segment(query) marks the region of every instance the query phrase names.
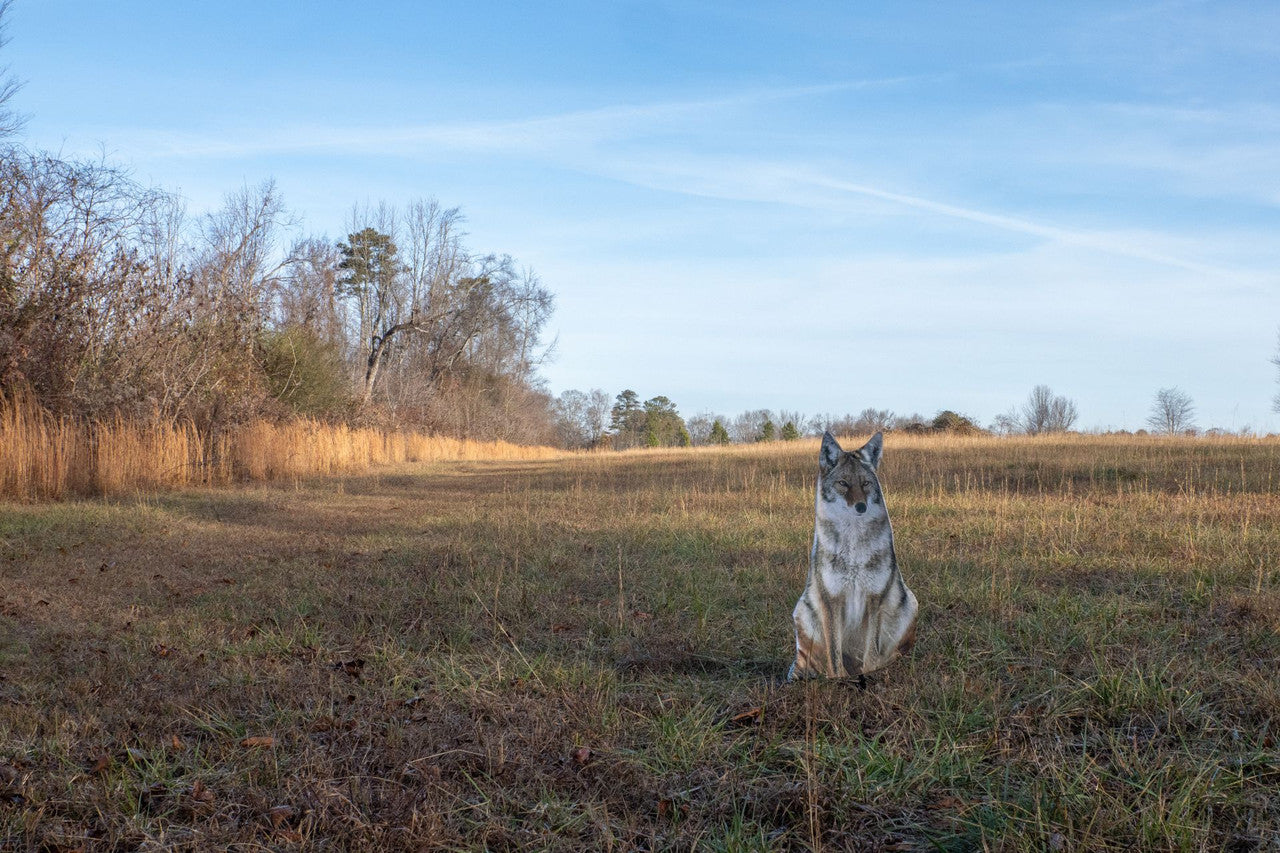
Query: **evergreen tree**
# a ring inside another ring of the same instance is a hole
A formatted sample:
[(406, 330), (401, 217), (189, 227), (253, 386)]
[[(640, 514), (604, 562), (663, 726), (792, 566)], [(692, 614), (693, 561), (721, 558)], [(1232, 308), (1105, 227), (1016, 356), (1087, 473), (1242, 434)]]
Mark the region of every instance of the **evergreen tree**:
[(727, 430), (720, 420), (717, 418), (712, 425), (709, 436), (709, 444), (728, 445), (731, 441)]
[(628, 389), (618, 395), (611, 411), (611, 430), (613, 434), (612, 446), (619, 450), (637, 446), (645, 437), (645, 412), (635, 391)]
[(648, 447), (656, 447), (660, 446), (660, 440), (657, 432), (655, 423), (647, 419), (645, 429), (645, 439), (644, 444)]
[(766, 419), (762, 426), (758, 441), (765, 442), (773, 441), (775, 438), (776, 429), (771, 419)]
[(793, 441), (798, 439), (800, 434), (794, 422), (788, 420), (784, 425), (781, 431), (781, 439), (785, 441)]
[(338, 247), (344, 258), (337, 267), (345, 273), (339, 282), (343, 295), (358, 296), (372, 289), (390, 290), (390, 282), (399, 271), (401, 266), (397, 258), (398, 250), (392, 237), (371, 227), (366, 228), (348, 235), (348, 243), (339, 243)]
[(674, 404), (669, 398), (659, 395), (644, 402), (644, 413), (646, 429), (655, 439), (649, 446), (677, 446), (680, 442), (680, 434), (685, 431), (685, 425)]
[(394, 280), (403, 267), (398, 259), (398, 249), (391, 235), (380, 232), (370, 226), (348, 235), (348, 242), (337, 244), (343, 260), (337, 265), (343, 276), (338, 281), (339, 293), (355, 302), (361, 327), (361, 347), (373, 347), (373, 337), (380, 334), (394, 293)]

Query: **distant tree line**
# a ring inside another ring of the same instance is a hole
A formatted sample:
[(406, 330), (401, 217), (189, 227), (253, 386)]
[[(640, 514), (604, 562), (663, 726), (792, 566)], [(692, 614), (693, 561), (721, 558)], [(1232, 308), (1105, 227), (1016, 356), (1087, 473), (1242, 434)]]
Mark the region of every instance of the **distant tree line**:
[(707, 411), (683, 418), (674, 402), (663, 394), (642, 401), (638, 393), (628, 388), (612, 398), (600, 388), (587, 391), (572, 389), (564, 392), (555, 400), (556, 432), (563, 446), (576, 449), (704, 446), (796, 440), (805, 436), (819, 436), (825, 431), (848, 435), (867, 434), (882, 430), (977, 432), (982, 431), (968, 418), (947, 410), (928, 420), (920, 415), (899, 416), (885, 410), (867, 408), (858, 414), (807, 416), (797, 411), (760, 409), (749, 410), (732, 417)]
[[(642, 401), (636, 392), (628, 388), (612, 399), (601, 389), (564, 391), (555, 402), (556, 430), (562, 446), (579, 449), (728, 445), (790, 440), (820, 436), (826, 431), (839, 435), (868, 435), (878, 431), (916, 433), (1024, 435), (1045, 435), (1072, 431), (1078, 420), (1078, 407), (1073, 400), (1053, 392), (1047, 385), (1036, 385), (1020, 405), (999, 416), (984, 430), (975, 419), (952, 410), (940, 410), (931, 419), (919, 414), (900, 415), (886, 409), (866, 408), (855, 414), (806, 416), (796, 411), (760, 409), (749, 410), (732, 417), (707, 410), (683, 419), (674, 402), (664, 395)], [(1194, 434), (1194, 405), (1189, 395), (1176, 388), (1162, 388), (1156, 393), (1147, 422), (1153, 432), (1165, 434)]]

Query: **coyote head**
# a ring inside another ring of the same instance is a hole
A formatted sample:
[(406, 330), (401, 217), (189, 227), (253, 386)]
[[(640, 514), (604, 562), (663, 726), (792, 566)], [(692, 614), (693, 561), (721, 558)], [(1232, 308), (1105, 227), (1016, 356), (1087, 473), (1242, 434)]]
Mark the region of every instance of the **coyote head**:
[(845, 452), (830, 432), (825, 432), (823, 438), (819, 459), (819, 476), (817, 494), (817, 509), (819, 517), (840, 524), (857, 524), (859, 520), (874, 522), (888, 517), (876, 472), (882, 454), (883, 442), (882, 433), (878, 432), (857, 451)]

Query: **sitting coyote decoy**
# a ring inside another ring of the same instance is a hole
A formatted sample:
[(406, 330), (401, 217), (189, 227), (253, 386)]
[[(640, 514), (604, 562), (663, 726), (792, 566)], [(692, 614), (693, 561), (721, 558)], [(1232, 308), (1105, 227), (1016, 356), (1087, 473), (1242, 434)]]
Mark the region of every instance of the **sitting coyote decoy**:
[(815, 531), (806, 586), (795, 608), (796, 657), (787, 678), (859, 676), (882, 667), (913, 645), (916, 631), (917, 599), (904, 583), (895, 558), (891, 525), (876, 473), (884, 442), (879, 431), (857, 452), (845, 452), (829, 432), (823, 435), (817, 484)]

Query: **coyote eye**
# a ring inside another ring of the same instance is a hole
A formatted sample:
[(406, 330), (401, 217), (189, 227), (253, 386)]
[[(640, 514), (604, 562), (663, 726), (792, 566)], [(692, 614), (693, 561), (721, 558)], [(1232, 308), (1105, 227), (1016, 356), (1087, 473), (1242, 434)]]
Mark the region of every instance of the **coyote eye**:
[(850, 483), (847, 481), (842, 479), (837, 481), (837, 485), (840, 489), (844, 490), (848, 490), (850, 487)]

